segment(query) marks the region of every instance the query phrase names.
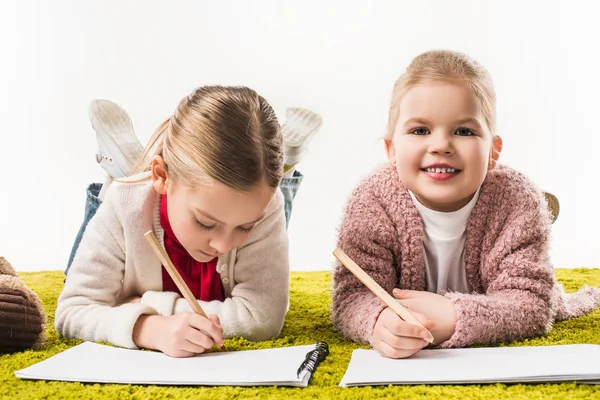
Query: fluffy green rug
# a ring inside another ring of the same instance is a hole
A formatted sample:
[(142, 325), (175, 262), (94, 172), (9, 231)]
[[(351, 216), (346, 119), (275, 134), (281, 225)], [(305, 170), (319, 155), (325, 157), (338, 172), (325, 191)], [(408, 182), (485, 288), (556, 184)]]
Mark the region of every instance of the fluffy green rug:
[[(350, 398), (354, 399), (381, 398), (476, 399), (489, 399), (506, 398), (515, 399), (600, 398), (600, 386), (568, 384), (453, 386), (395, 386), (342, 388), (338, 386), (353, 351), (358, 345), (345, 340), (335, 332), (329, 319), (330, 291), (330, 274), (325, 272), (292, 273), (291, 306), (281, 337), (276, 340), (259, 343), (253, 343), (240, 339), (226, 341), (227, 348), (233, 350), (310, 344), (322, 339), (330, 344), (330, 356), (320, 365), (310, 387), (304, 388), (175, 387), (104, 384), (89, 384), (19, 380), (14, 375), (14, 371), (36, 363), (79, 343), (79, 341), (59, 338), (53, 327), (53, 315), (56, 305), (56, 300), (62, 287), (63, 274), (59, 271), (20, 274), (27, 284), (40, 295), (49, 318), (47, 330), (48, 340), (41, 350), (0, 356), (0, 399), (76, 398), (131, 399), (169, 399), (192, 398), (196, 399), (269, 398)], [(525, 346), (553, 344), (591, 343), (600, 345), (600, 309), (579, 319), (556, 324), (553, 330), (546, 336), (508, 345)], [(600, 286), (600, 269), (578, 269), (574, 270), (557, 270), (557, 275), (567, 290), (571, 291), (585, 284)]]

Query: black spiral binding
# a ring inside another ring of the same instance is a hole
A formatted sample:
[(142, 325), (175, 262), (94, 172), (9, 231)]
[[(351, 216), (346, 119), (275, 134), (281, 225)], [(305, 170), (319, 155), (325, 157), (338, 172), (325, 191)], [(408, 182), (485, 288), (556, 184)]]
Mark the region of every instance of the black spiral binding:
[(309, 383), (312, 378), (313, 374), (317, 367), (329, 354), (329, 347), (327, 343), (319, 341), (316, 345), (314, 350), (307, 353), (305, 359), (299, 368), (297, 372), (298, 378), (302, 372), (307, 371), (309, 372)]

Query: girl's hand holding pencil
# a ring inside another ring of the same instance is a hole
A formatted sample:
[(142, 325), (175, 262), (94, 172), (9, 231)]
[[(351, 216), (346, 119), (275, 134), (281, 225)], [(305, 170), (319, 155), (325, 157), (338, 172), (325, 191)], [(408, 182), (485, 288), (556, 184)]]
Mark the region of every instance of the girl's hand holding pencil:
[(424, 316), (411, 310), (412, 313), (426, 329), (420, 327), (402, 320), (390, 307), (384, 309), (377, 319), (373, 332), (372, 341), (373, 348), (383, 356), (396, 359), (409, 357), (417, 353), (423, 348), (431, 343), (426, 339), (430, 336), (428, 329), (435, 328), (435, 323)]
[[(396, 299), (387, 292), (344, 252), (339, 247), (332, 251), (336, 258), (366, 286), (388, 306), (378, 317), (372, 335), (372, 346), (383, 356), (393, 358), (404, 358), (412, 356), (431, 343), (447, 340), (448, 331), (454, 333), (454, 327), (456, 315), (452, 302), (442, 296), (430, 293), (426, 300), (431, 300), (433, 295), (434, 302), (426, 301), (428, 305), (433, 304), (434, 308), (441, 304), (446, 306), (442, 312), (451, 316), (444, 319), (444, 326), (439, 330), (442, 334), (437, 338), (429, 331), (437, 325), (432, 319), (431, 315), (422, 313), (413, 309), (412, 297), (415, 297), (414, 291), (395, 291)], [(445, 301), (449, 302), (449, 308)]]
[(442, 295), (425, 291), (406, 290), (394, 289), (392, 294), (400, 304), (409, 310), (413, 315), (417, 314), (423, 316), (427, 319), (435, 322), (435, 326), (431, 329), (435, 342), (439, 344), (448, 340), (454, 334), (457, 318), (456, 312), (453, 301)]
[(218, 316), (209, 314), (206, 318), (194, 313), (181, 313), (170, 316), (141, 316), (135, 326), (133, 335), (135, 344), (139, 347), (158, 350), (172, 357), (190, 357), (204, 352), (212, 348), (223, 344), (223, 331)]
[(172, 357), (187, 357), (202, 353), (216, 345), (223, 349), (223, 329), (217, 315), (206, 315), (183, 279), (153, 233), (149, 231), (144, 235), (150, 245), (194, 312), (188, 313), (182, 313), (170, 316), (143, 315), (139, 318), (134, 327), (133, 334), (133, 341), (139, 347), (159, 350)]

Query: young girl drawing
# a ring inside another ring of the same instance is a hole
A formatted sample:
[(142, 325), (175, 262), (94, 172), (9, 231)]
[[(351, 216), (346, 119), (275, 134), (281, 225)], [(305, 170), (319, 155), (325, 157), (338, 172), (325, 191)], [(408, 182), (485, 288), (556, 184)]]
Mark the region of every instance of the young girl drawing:
[[(122, 347), (155, 349), (175, 357), (191, 356), (222, 343), (224, 338), (241, 336), (253, 341), (276, 337), (282, 328), (289, 301), (289, 269), (286, 225), (291, 203), (302, 177), (290, 164), (299, 160), (308, 139), (321, 123), (320, 117), (305, 110), (292, 115), (293, 119), (308, 118), (313, 122), (310, 131), (291, 133), (293, 145), (302, 146), (286, 162), (280, 125), (271, 106), (253, 90), (243, 87), (208, 86), (199, 88), (183, 99), (172, 117), (166, 120), (156, 131), (132, 176), (126, 177), (141, 150), (126, 112), (108, 101), (94, 101), (90, 108), (90, 116), (97, 133), (100, 150), (97, 159), (114, 180), (99, 200), (100, 184), (89, 186), (86, 216), (70, 257), (64, 289), (59, 298), (55, 326), (60, 335), (92, 341), (106, 341)], [(153, 231), (209, 317), (205, 318), (193, 313), (143, 236), (149, 230)], [(282, 182), (285, 164), (287, 172)]]
[[(600, 304), (600, 290), (586, 287), (574, 295), (566, 295), (556, 280), (548, 255), (548, 244), (551, 220), (543, 195), (522, 173), (496, 163), (502, 147), (501, 139), (495, 134), (496, 98), (489, 72), (477, 62), (462, 54), (449, 51), (432, 51), (417, 56), (394, 86), (389, 115), (389, 127), (384, 143), (390, 165), (376, 171), (359, 184), (350, 197), (339, 233), (339, 247), (431, 330), (437, 344), (444, 348), (518, 340), (548, 332), (554, 322), (583, 315)], [(382, 355), (394, 358), (409, 357), (427, 345), (425, 330), (400, 319), (338, 262), (334, 274), (332, 316), (338, 330), (352, 340), (369, 344)]]

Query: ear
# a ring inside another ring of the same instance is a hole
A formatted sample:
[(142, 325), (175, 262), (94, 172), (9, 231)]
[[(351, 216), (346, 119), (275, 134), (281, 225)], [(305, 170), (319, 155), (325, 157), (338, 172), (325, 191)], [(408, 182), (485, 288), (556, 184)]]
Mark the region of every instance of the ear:
[(492, 148), (490, 152), (490, 157), (488, 166), (488, 170), (490, 170), (496, 167), (500, 154), (503, 148), (503, 142), (501, 137), (497, 135), (494, 135), (492, 141)]
[(157, 193), (163, 195), (167, 193), (167, 188), (168, 174), (166, 164), (162, 156), (156, 155), (153, 159), (151, 165), (151, 171), (152, 181), (153, 187)]
[(394, 145), (392, 139), (391, 139), (385, 138), (387, 139), (384, 139), (385, 146), (385, 150), (387, 155), (389, 165), (394, 168), (396, 168), (396, 157)]

